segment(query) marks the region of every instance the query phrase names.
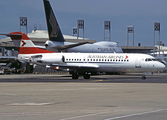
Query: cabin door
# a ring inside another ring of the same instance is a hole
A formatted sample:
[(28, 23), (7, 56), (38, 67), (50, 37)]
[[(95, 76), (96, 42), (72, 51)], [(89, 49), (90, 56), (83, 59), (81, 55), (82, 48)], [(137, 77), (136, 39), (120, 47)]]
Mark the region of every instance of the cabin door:
[(135, 68), (141, 68), (141, 59), (137, 58), (135, 61)]

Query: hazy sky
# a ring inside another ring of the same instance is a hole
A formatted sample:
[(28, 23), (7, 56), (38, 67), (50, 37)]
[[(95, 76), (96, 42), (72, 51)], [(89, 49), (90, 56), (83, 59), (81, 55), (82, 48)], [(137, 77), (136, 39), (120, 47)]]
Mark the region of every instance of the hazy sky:
[[(135, 31), (134, 36), (136, 46), (140, 42), (142, 46), (153, 46), (153, 32), (154, 22), (161, 22), (161, 34), (160, 36), (162, 41), (167, 45), (167, 0), (49, 0), (53, 9), (63, 34), (72, 35), (72, 28), (77, 26), (77, 19), (81, 19), (85, 20), (85, 37), (98, 41), (100, 41), (104, 39), (103, 32), (103, 25), (105, 20), (110, 21), (112, 24), (111, 41), (116, 41), (122, 46), (126, 46), (127, 36), (127, 26), (134, 26)], [(7, 33), (15, 31), (19, 31), (19, 17), (28, 17), (28, 32), (30, 32), (34, 29), (34, 25), (38, 23), (38, 29), (47, 29), (44, 11), (43, 0), (3, 0), (0, 4), (0, 33)], [(156, 41), (158, 41), (158, 32), (156, 32)], [(22, 31), (25, 32), (25, 28), (22, 28)], [(80, 30), (81, 36), (82, 38), (82, 30)], [(0, 36), (0, 39), (4, 38), (4, 36)], [(132, 35), (130, 35), (130, 39), (132, 40)]]

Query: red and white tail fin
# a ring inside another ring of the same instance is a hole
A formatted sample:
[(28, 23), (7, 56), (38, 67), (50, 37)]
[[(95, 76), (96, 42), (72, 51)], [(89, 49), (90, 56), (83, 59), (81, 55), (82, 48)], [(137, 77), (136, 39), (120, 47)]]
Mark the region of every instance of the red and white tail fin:
[(11, 32), (13, 33), (6, 34), (2, 34), (0, 35), (5, 35), (11, 37), (12, 40), (14, 44), (19, 52), (19, 54), (31, 54), (46, 53), (55, 53), (51, 51), (50, 51), (37, 48), (34, 44), (25, 33), (21, 32)]

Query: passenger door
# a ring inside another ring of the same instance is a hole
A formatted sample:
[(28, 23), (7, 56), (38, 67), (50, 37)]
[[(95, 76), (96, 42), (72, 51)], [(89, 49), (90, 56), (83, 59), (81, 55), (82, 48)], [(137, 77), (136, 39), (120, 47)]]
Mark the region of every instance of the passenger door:
[(141, 68), (141, 59), (137, 58), (135, 61), (135, 68)]

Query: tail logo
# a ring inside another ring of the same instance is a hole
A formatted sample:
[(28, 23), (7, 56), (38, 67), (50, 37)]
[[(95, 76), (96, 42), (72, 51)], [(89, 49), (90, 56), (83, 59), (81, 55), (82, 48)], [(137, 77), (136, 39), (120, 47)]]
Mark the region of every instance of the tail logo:
[(51, 10), (50, 14), (50, 18), (49, 21), (51, 25), (52, 29), (50, 37), (57, 37), (59, 32), (59, 27), (57, 21), (55, 20), (53, 12)]
[(22, 47), (27, 43), (22, 40), (21, 42), (24, 44), (21, 45)]

